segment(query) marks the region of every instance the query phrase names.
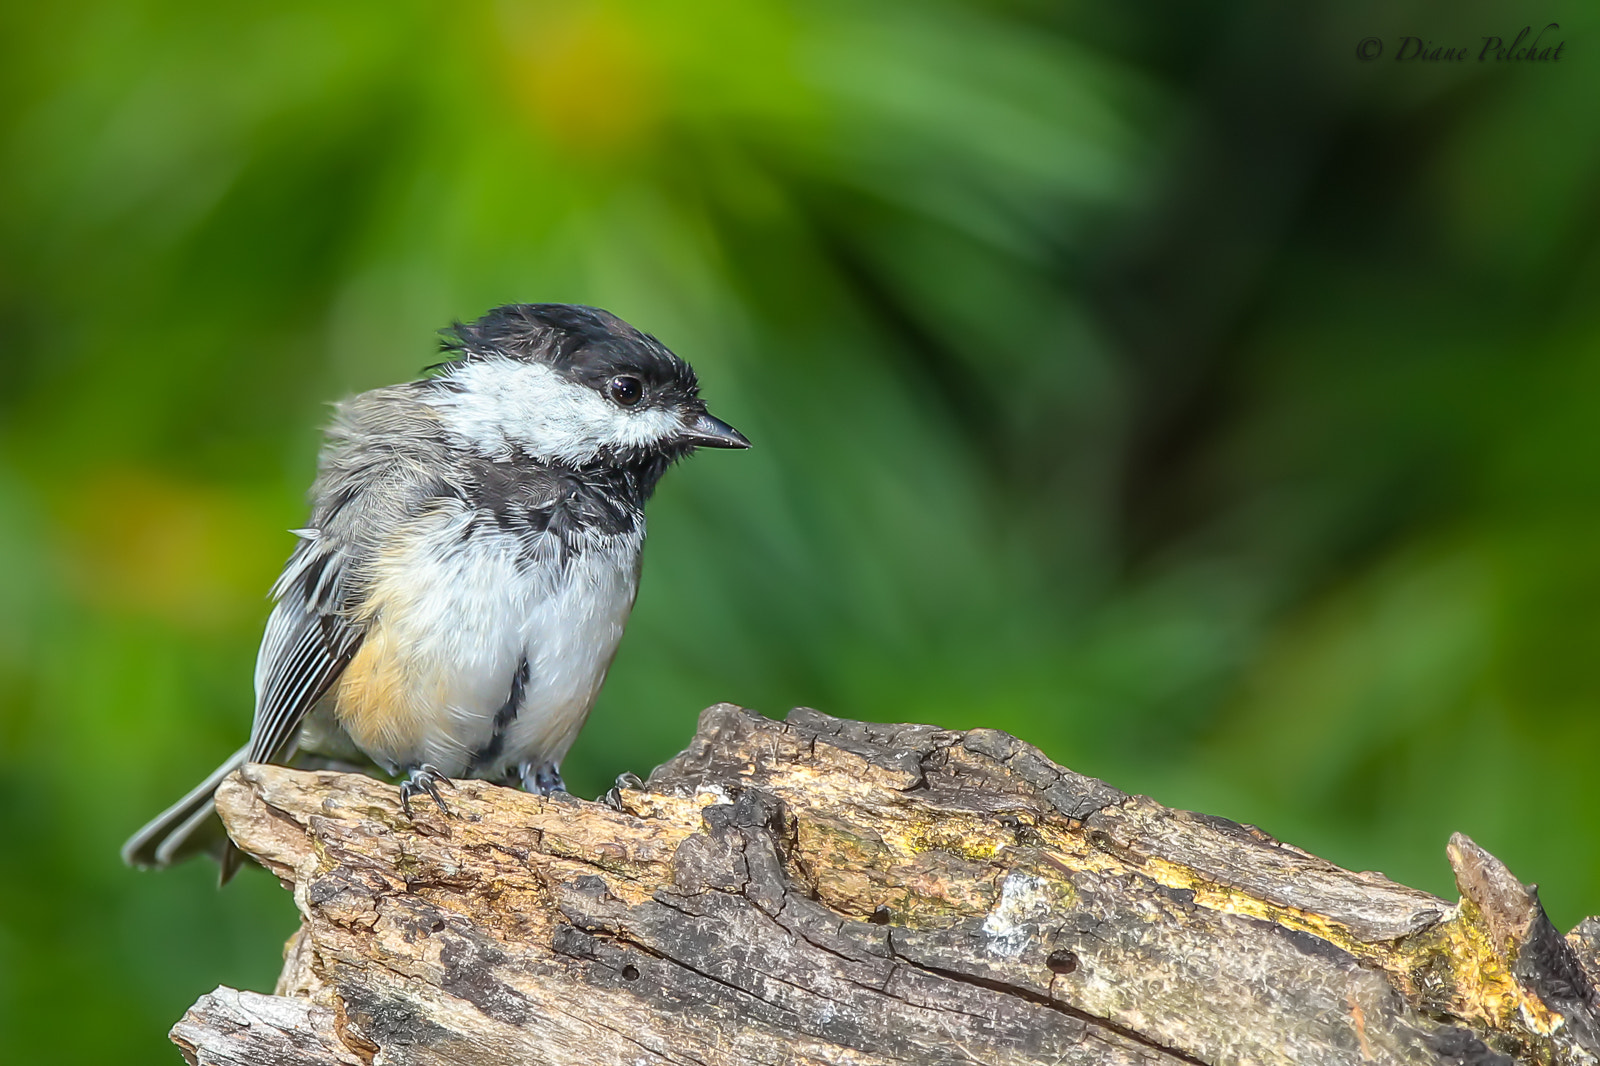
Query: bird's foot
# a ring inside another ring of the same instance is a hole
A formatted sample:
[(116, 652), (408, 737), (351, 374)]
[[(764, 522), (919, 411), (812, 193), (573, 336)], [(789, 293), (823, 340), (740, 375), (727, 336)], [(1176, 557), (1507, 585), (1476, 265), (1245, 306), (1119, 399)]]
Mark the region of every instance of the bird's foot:
[(523, 790), (546, 796), (559, 792), (567, 792), (557, 764), (547, 762), (539, 764), (526, 763), (519, 767)]
[(422, 764), (410, 771), (406, 780), (400, 783), (400, 796), (403, 809), (408, 818), (412, 816), (410, 801), (412, 797), (424, 793), (431, 797), (441, 811), (447, 815), (452, 813), (440, 794), (438, 786), (442, 784), (454, 788), (453, 783), (436, 768), (428, 764)]
[(624, 772), (617, 777), (613, 786), (602, 798), (603, 802), (614, 809), (624, 810), (621, 795), (622, 790), (637, 790), (643, 788), (644, 782), (639, 776), (631, 772)]

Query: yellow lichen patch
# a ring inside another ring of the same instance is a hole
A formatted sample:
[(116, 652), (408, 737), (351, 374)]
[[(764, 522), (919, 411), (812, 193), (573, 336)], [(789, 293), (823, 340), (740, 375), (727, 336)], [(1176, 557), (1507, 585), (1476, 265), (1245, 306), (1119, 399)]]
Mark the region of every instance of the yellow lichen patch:
[[(808, 875), (817, 898), (838, 913), (860, 919), (873, 917), (886, 909), (889, 921), (908, 928), (943, 928), (965, 919), (989, 916), (1003, 903), (1002, 876), (1008, 870), (1036, 885), (1035, 895), (1048, 902), (1045, 910), (1059, 912), (1073, 907), (1078, 894), (1070, 879), (1079, 868), (1076, 855), (1064, 858), (1039, 845), (1016, 846), (1010, 829), (983, 821), (891, 823), (877, 827), (886, 836), (809, 810), (799, 823), (796, 866)], [(966, 825), (970, 832), (960, 833), (959, 826)]]
[(1518, 982), (1510, 968), (1514, 946), (1505, 945), (1503, 950), (1494, 944), (1474, 903), (1464, 899), (1453, 916), (1400, 946), (1394, 961), (1404, 969), (1398, 974), (1417, 995), (1444, 1001), (1436, 1005), (1459, 1017), (1491, 1027), (1505, 1029), (1525, 1029), (1540, 1036), (1549, 1036), (1563, 1024), (1565, 1019)]
[[(820, 766), (808, 763), (762, 766), (766, 776), (761, 787), (798, 803), (814, 807), (833, 807), (839, 805), (863, 806), (875, 810), (894, 800), (894, 793), (912, 783), (913, 778), (904, 771), (886, 769), (850, 752), (839, 749), (827, 748), (827, 763)], [(748, 771), (753, 775), (758, 768), (751, 764)]]
[(990, 823), (964, 818), (948, 818), (933, 821), (910, 824), (895, 842), (912, 855), (934, 850), (948, 851), (972, 862), (986, 862), (994, 858), (1000, 849), (1014, 842), (1011, 834)]
[(1316, 936), (1358, 957), (1382, 957), (1377, 948), (1358, 939), (1342, 924), (1330, 918), (1263, 900), (1236, 886), (1210, 880), (1188, 867), (1151, 855), (1138, 869), (1165, 887), (1193, 892), (1194, 904), (1216, 911), (1264, 920)]
[(1191, 868), (1152, 856), (1139, 869), (1166, 887), (1191, 891), (1196, 905), (1219, 912), (1255, 918), (1313, 935), (1390, 974), (1413, 1001), (1467, 1021), (1498, 1030), (1528, 1030), (1547, 1037), (1565, 1020), (1517, 982), (1503, 954), (1495, 950), (1470, 901), (1464, 901), (1456, 914), (1416, 935), (1400, 941), (1365, 942), (1353, 935), (1349, 928), (1334, 919), (1266, 901), (1235, 886), (1207, 880)]
[[(974, 860), (954, 849), (936, 848), (911, 849), (902, 838), (913, 828), (893, 823), (869, 829), (828, 813), (807, 809), (798, 820), (794, 862), (821, 902), (840, 913), (859, 918), (871, 916), (885, 906), (896, 924), (919, 927), (947, 925), (962, 918), (988, 912), (995, 896), (995, 868), (986, 861), (995, 849), (977, 848), (986, 857)], [(893, 847), (885, 837), (895, 839)]]
[(1083, 829), (1055, 819), (1045, 819), (1032, 828), (1042, 842), (1041, 853), (1047, 855), (1066, 872), (1083, 871), (1106, 875), (1116, 875), (1128, 872), (1132, 867), (1127, 863), (1090, 844)]

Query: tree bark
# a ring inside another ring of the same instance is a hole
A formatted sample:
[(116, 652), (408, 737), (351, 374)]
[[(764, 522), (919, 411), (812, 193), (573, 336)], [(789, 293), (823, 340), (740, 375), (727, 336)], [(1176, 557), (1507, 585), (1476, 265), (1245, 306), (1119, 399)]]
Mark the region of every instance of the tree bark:
[(1348, 872), (1245, 825), (1164, 807), (1061, 768), (1007, 733), (845, 721), (798, 709), (782, 724), (727, 704), (707, 709), (691, 747), (642, 782), (626, 779), (601, 802), (531, 795), (469, 780), (446, 792), (450, 814), (421, 802), (407, 818), (394, 787), (363, 776), (248, 765), (223, 784), (216, 799), (235, 841), (291, 888), (303, 918), (273, 997), (221, 988), (197, 1002), (171, 1034), (191, 1063), (275, 1066), (418, 1064), (1049, 1063), (1103, 1064), (1252, 1063), (1595, 1063), (1600, 1056), (1596, 1019), (1600, 924), (1591, 918), (1564, 939), (1549, 923), (1533, 890), (1462, 835), (1447, 846), (1463, 899), (1456, 905), (1373, 874)]

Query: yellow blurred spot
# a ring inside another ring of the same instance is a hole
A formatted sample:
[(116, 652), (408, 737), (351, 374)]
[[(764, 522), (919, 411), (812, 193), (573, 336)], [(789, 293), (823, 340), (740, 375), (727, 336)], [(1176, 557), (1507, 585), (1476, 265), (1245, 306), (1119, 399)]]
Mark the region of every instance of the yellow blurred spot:
[(505, 12), (503, 39), (505, 45), (508, 89), (513, 102), (543, 134), (560, 147), (585, 155), (609, 155), (640, 142), (660, 117), (660, 77), (635, 25), (625, 16), (608, 6), (533, 10), (522, 8)]
[(211, 487), (181, 483), (152, 470), (122, 469), (104, 471), (85, 482), (57, 511), (64, 534), (60, 545), (69, 571), (85, 600), (103, 608), (155, 616), (183, 625), (198, 627), (231, 622), (259, 612), (272, 577), (290, 549), (287, 537), (233, 495)]

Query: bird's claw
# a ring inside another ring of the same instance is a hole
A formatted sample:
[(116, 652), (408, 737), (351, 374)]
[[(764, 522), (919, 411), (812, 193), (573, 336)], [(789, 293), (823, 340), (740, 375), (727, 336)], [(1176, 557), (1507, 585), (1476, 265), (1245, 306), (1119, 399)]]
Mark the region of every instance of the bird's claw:
[(452, 812), (441, 796), (438, 786), (442, 784), (454, 788), (453, 782), (436, 768), (428, 764), (423, 764), (411, 771), (407, 779), (400, 784), (400, 795), (402, 807), (408, 818), (413, 816), (410, 800), (414, 796), (424, 793), (430, 796), (443, 814), (450, 815)]
[(604, 795), (603, 800), (607, 805), (618, 810), (624, 810), (621, 795), (622, 790), (637, 790), (642, 788), (644, 783), (639, 776), (631, 772), (625, 772), (618, 775), (612, 788)]

